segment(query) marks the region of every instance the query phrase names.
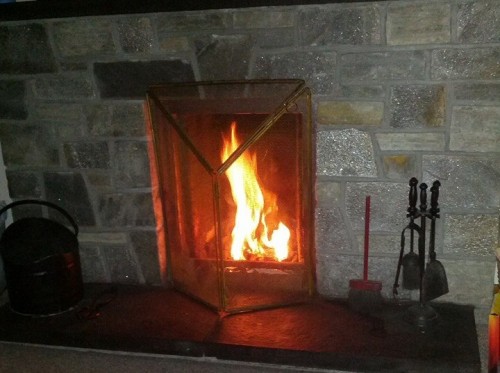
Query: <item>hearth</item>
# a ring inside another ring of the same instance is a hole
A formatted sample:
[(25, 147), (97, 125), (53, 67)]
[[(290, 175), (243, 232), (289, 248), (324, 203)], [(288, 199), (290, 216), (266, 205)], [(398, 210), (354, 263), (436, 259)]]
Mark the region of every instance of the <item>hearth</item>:
[(177, 288), (219, 311), (233, 313), (303, 302), (314, 293), (314, 231), (313, 227), (314, 151), (310, 91), (301, 80), (252, 80), (254, 81), (200, 82), (160, 85), (150, 88), (148, 98), (151, 132), (153, 140), (153, 160), (159, 193), (155, 207), (160, 226), (159, 234), (164, 235), (166, 255), (165, 261), (169, 281)]

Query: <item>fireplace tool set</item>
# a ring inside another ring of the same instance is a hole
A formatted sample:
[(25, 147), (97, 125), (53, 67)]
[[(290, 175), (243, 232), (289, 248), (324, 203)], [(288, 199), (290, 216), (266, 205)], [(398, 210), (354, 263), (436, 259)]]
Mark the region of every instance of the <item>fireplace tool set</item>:
[[(419, 290), (419, 303), (409, 308), (405, 316), (409, 322), (424, 330), (438, 318), (438, 314), (426, 303), (449, 292), (447, 277), (442, 263), (436, 259), (435, 242), (436, 219), (440, 218), (439, 213), (438, 201), (440, 182), (435, 180), (430, 190), (431, 194), (430, 209), (427, 209), (427, 184), (421, 183), (419, 187), (420, 191), (420, 204), (417, 209), (418, 192), (417, 187), (419, 181), (415, 178), (411, 178), (409, 184), (410, 188), (408, 213), (409, 223), (403, 230), (401, 234), (401, 247), (393, 290), (394, 297), (398, 294), (399, 278), (402, 268), (402, 285), (405, 290)], [(430, 219), (430, 233), (428, 249), (429, 255), (428, 261), (426, 264), (426, 227), (427, 219)], [(405, 255), (405, 236), (407, 230), (410, 235), (410, 251)], [(418, 237), (417, 242), (417, 254), (414, 250), (415, 233)], [(420, 226), (415, 222), (420, 218)]]

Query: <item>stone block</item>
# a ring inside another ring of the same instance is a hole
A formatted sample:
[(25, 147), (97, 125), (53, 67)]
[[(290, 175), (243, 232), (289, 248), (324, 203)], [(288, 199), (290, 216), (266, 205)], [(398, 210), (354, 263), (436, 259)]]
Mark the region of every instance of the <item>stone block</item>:
[(135, 284), (139, 283), (138, 268), (135, 258), (133, 258), (127, 247), (119, 246), (104, 246), (100, 248), (105, 259), (106, 267), (109, 272), (111, 283), (129, 284)]
[(462, 215), (449, 213), (445, 215), (443, 252), (446, 254), (453, 254), (465, 257), (477, 256), (484, 257), (495, 258), (496, 251), (499, 220), (498, 216), (492, 215), (474, 214)]
[(42, 197), (42, 190), (39, 176), (37, 173), (29, 171), (7, 171), (6, 174), (8, 183), (9, 191), (9, 197), (17, 199), (37, 199)]
[(144, 226), (155, 227), (156, 223), (153, 209), (151, 193), (139, 192), (133, 193), (113, 193), (101, 195), (99, 198), (98, 208), (101, 224), (106, 227), (133, 227)]
[(478, 307), (491, 307), (492, 297), (492, 280), (496, 265), (494, 257), (489, 261), (477, 261), (466, 259), (457, 260), (445, 259), (439, 259), (445, 268), (450, 292), (438, 299), (442, 302), (450, 302), (462, 304), (472, 304)]
[(232, 19), (230, 13), (222, 11), (214, 11), (212, 12), (197, 12), (175, 13), (167, 13), (159, 14), (157, 20), (157, 26), (158, 34), (161, 40), (162, 36), (163, 35), (174, 32), (188, 32), (190, 31), (197, 32), (209, 30), (219, 30), (226, 29), (232, 26)]
[(319, 101), (317, 108), (317, 119), (319, 124), (340, 125), (380, 125), (382, 122), (384, 114), (384, 104), (380, 102), (352, 101)]
[(101, 98), (116, 98), (145, 99), (147, 90), (151, 86), (160, 82), (175, 82), (194, 81), (194, 75), (190, 64), (180, 60), (174, 59), (173, 60), (155, 61), (140, 61), (134, 62), (130, 61), (122, 62), (94, 63), (94, 72)]
[(445, 138), (443, 133), (434, 132), (430, 133), (379, 133), (375, 134), (377, 140), (380, 148), (383, 151), (444, 151), (445, 147)]
[(450, 131), (450, 150), (470, 152), (500, 152), (500, 133), (499, 129), (500, 117), (500, 106), (456, 106), (453, 107)]
[(483, 101), (500, 102), (500, 83), (458, 83), (454, 85), (454, 93), (455, 99), (460, 100), (479, 101)]
[(371, 139), (368, 133), (353, 129), (347, 129), (338, 131), (319, 131), (317, 135), (317, 171), (318, 175), (333, 176), (346, 176), (373, 177), (377, 177), (377, 170), (374, 158), (374, 152)]
[(497, 1), (476, 1), (472, 2), (458, 3), (457, 20), (457, 31), (459, 43), (496, 43), (500, 42), (500, 29), (498, 26), (500, 22), (500, 3)]
[(86, 244), (82, 244), (79, 249), (82, 273), (83, 280), (85, 283), (88, 282), (107, 283), (111, 281), (109, 274), (107, 273), (101, 253), (98, 247), (90, 246)]
[[(89, 198), (89, 195), (85, 181), (80, 173), (66, 172), (44, 172), (43, 176), (46, 198), (50, 201), (55, 201), (73, 217), (78, 225), (89, 226), (95, 225), (95, 220), (92, 205)], [(50, 216), (61, 220), (66, 223), (57, 211), (50, 211)]]
[(26, 91), (24, 82), (19, 80), (0, 80), (0, 119), (6, 119), (23, 120), (27, 118), (28, 114), (25, 103), (25, 93)]
[(112, 180), (112, 176), (108, 170), (96, 169), (90, 169), (86, 171), (87, 181), (92, 188), (98, 189), (102, 191), (107, 190), (111, 190), (113, 185)]
[(329, 254), (330, 253), (347, 252), (351, 251), (351, 246), (347, 232), (348, 232), (346, 224), (339, 206), (331, 207), (325, 207), (321, 206), (316, 209), (316, 249), (317, 255)]
[(93, 104), (85, 107), (85, 116), (87, 121), (88, 131), (92, 136), (110, 136), (114, 137), (127, 136), (145, 136), (145, 121), (142, 104), (129, 103), (121, 105), (105, 104)]
[(316, 184), (316, 193), (317, 205), (320, 206), (327, 207), (338, 206), (343, 199), (343, 195), (342, 191), (341, 184), (333, 182), (324, 182), (318, 181)]
[(252, 46), (253, 48), (253, 41), (251, 37), (247, 35), (212, 35), (205, 37), (196, 39), (195, 42), (198, 66), (202, 80), (224, 80), (245, 79), (248, 75)]
[(299, 19), (298, 24), (301, 41), (301, 45), (312, 46), (322, 46), (340, 44), (363, 45), (379, 44), (381, 41), (380, 31), (381, 15), (378, 5), (374, 4), (369, 4), (365, 6), (351, 7), (336, 7), (330, 6), (302, 8), (299, 12)]
[(415, 156), (403, 154), (399, 155), (387, 155), (382, 157), (384, 173), (388, 179), (393, 179), (400, 180), (405, 179), (409, 179), (418, 173), (416, 168), (417, 162)]
[(191, 47), (189, 38), (185, 36), (174, 36), (169, 35), (162, 37), (159, 41), (160, 49), (168, 53), (184, 52), (189, 51)]
[(336, 67), (336, 52), (310, 51), (294, 51), (274, 54), (261, 54), (256, 57), (253, 76), (255, 78), (289, 78), (304, 79), (314, 94), (327, 94), (332, 92), (335, 79), (334, 74)]
[(118, 188), (128, 188), (149, 187), (151, 183), (148, 152), (147, 147), (147, 143), (143, 141), (120, 141), (115, 143), (113, 158), (113, 176), (115, 184)]
[(47, 33), (44, 25), (32, 23), (27, 24), (6, 26), (0, 26), (0, 44), (2, 51), (0, 54), (0, 74), (27, 74), (48, 73), (57, 71), (57, 68), (52, 50), (49, 45)]
[(123, 18), (118, 21), (118, 34), (121, 47), (124, 52), (131, 53), (150, 52), (153, 48), (153, 37), (154, 33), (151, 21), (151, 19), (147, 17), (135, 17), (131, 18)]
[(278, 48), (293, 47), (296, 41), (295, 30), (291, 28), (282, 28), (278, 29), (254, 29), (250, 31), (251, 38), (253, 39), (255, 46), (264, 49)]
[(392, 45), (431, 44), (438, 43), (449, 43), (451, 35), (451, 15), (450, 4), (442, 3), (421, 3), (417, 4), (407, 3), (403, 4), (398, 2), (389, 4), (387, 15), (386, 28), (387, 44)]
[(446, 91), (444, 86), (440, 85), (413, 85), (411, 86), (400, 86), (392, 87), (390, 99), (390, 126), (394, 128), (415, 128), (442, 127), (445, 121), (446, 97)]
[(379, 85), (361, 85), (335, 84), (333, 90), (332, 95), (336, 97), (352, 99), (381, 99), (385, 97), (385, 90), (383, 86)]
[(2, 144), (3, 157), (5, 165), (9, 167), (16, 166), (43, 167), (59, 166), (59, 158), (58, 147), (52, 135), (41, 126), (29, 124), (7, 124), (5, 123), (0, 126), (0, 140)]
[(39, 77), (34, 81), (33, 88), (35, 96), (41, 99), (60, 99), (65, 100), (93, 98), (95, 94), (92, 82), (89, 76), (85, 74), (75, 73), (65, 73), (67, 74), (62, 74)]
[[(371, 233), (369, 239), (369, 252), (375, 255), (385, 254), (390, 255), (395, 255), (400, 252), (401, 248), (400, 242), (401, 240), (401, 234), (383, 234)], [(364, 232), (359, 232), (361, 233), (356, 234), (354, 244), (355, 242), (355, 251), (360, 254), (363, 254), (364, 250), (364, 245), (365, 239)], [(408, 247), (406, 252), (410, 251)], [(409, 235), (407, 232), (407, 238)]]
[(55, 103), (49, 102), (41, 102), (39, 101), (34, 103), (31, 111), (34, 118), (38, 121), (60, 124), (70, 124), (76, 127), (79, 127), (83, 117), (83, 112), (81, 104), (69, 103), (63, 103), (59, 102)]
[(346, 190), (346, 200), (345, 202), (347, 215), (349, 219), (351, 229), (362, 231), (364, 229), (365, 201), (366, 196), (371, 195), (371, 230), (395, 233), (400, 233), (407, 223), (406, 215), (408, 190), (408, 183), (368, 182), (348, 182)]
[(448, 80), (455, 79), (476, 79), (485, 80), (498, 79), (500, 76), (500, 66), (498, 62), (500, 59), (500, 47), (489, 47), (487, 48), (459, 49), (440, 49), (432, 51), (431, 75), (432, 79), (444, 79)]
[(500, 185), (500, 166), (497, 158), (486, 156), (483, 157), (475, 155), (448, 156), (430, 155), (424, 155), (422, 160), (423, 178), (426, 182), (430, 183), (437, 179), (441, 181), (440, 204), (447, 209), (473, 209), (477, 211), (484, 211), (497, 212), (500, 205), (500, 194), (498, 186)]
[(104, 55), (115, 54), (116, 50), (113, 40), (112, 33), (112, 23), (106, 19), (98, 18), (85, 17), (76, 20), (55, 22), (52, 26), (53, 41), (60, 55), (67, 58), (82, 57), (88, 57), (98, 55)]
[(238, 10), (233, 13), (233, 23), (235, 29), (244, 29), (267, 28), (286, 28), (295, 26), (295, 12), (290, 10), (281, 10), (274, 8), (275, 9), (270, 9), (263, 13), (261, 9)]
[(114, 245), (125, 245), (128, 241), (128, 237), (126, 233), (120, 232), (81, 232), (78, 238), (80, 242), (84, 244), (105, 245), (113, 244)]
[(426, 56), (424, 51), (419, 50), (415, 51), (400, 51), (384, 52), (362, 53), (348, 53), (341, 56), (340, 61), (340, 75), (344, 80), (351, 81), (375, 81), (398, 80), (421, 80), (426, 79), (425, 69), (426, 63)]
[(97, 142), (86, 142), (64, 143), (63, 148), (67, 164), (71, 168), (77, 168), (81, 169), (96, 168), (106, 169), (110, 168), (110, 156), (107, 142), (101, 141)]
[(149, 284), (161, 284), (160, 268), (158, 256), (158, 248), (156, 238), (156, 231), (135, 231), (130, 233), (132, 244), (134, 250), (146, 282)]

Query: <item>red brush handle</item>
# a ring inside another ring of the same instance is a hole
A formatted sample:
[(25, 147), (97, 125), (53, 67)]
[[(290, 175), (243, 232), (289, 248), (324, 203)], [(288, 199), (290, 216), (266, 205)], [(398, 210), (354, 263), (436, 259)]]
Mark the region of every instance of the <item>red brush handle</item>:
[(365, 205), (365, 223), (364, 246), (364, 257), (363, 278), (365, 282), (368, 278), (368, 268), (369, 246), (369, 242), (370, 220), (370, 208), (371, 200), (370, 196), (366, 196)]

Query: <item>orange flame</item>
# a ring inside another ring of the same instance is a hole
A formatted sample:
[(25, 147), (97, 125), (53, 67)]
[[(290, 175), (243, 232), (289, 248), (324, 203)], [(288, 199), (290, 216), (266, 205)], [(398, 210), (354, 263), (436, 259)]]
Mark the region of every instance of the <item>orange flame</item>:
[[(257, 171), (257, 161), (256, 154), (246, 151), (228, 168), (227, 175), (231, 188), (232, 198), (236, 205), (236, 211), (234, 225), (232, 232), (231, 257), (235, 260), (243, 260), (250, 256), (260, 258), (274, 257), (278, 262), (288, 258), (288, 243), (290, 236), (290, 231), (287, 226), (277, 219), (278, 208), (276, 195), (269, 192), (264, 193), (258, 182)], [(240, 145), (236, 135), (236, 122), (232, 122), (230, 138), (223, 137), (224, 146), (220, 155), (223, 163)]]

